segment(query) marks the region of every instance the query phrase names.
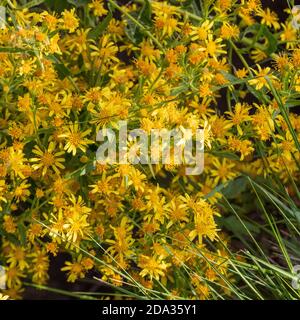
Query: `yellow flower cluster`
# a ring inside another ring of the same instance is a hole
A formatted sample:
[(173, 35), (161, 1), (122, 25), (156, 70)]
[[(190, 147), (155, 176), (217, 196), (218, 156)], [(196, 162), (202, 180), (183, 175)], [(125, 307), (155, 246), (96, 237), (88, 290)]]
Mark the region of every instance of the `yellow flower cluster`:
[[(225, 279), (230, 277), (227, 248), (228, 240), (217, 224), (222, 208), (219, 204), (222, 199), (221, 190), (237, 177), (245, 175), (265, 177), (275, 172), (288, 186), (290, 176), (299, 180), (299, 147), (300, 117), (292, 110), (299, 105), (300, 83), (300, 49), (296, 30), (292, 26), (292, 12), (285, 22), (258, 0), (240, 1), (222, 0), (202, 2), (201, 14), (193, 13), (183, 6), (159, 1), (132, 1), (130, 5), (119, 6), (116, 1), (91, 0), (84, 8), (69, 6), (59, 11), (22, 7), (15, 1), (10, 1), (7, 10), (7, 24), (0, 31), (0, 225), (1, 244), (0, 261), (6, 268), (7, 280), (5, 294), (15, 299), (22, 296), (24, 279), (37, 284), (48, 284), (50, 258), (66, 251), (71, 255), (62, 270), (70, 283), (85, 277), (91, 269), (97, 272), (102, 280), (117, 286), (129, 285), (130, 289), (151, 296), (153, 289), (167, 288), (168, 298), (208, 299), (212, 294), (207, 283), (215, 283), (217, 291), (228, 294)], [(116, 127), (119, 120), (127, 120), (131, 128), (141, 128), (148, 132), (156, 128), (205, 128), (205, 171), (200, 176), (185, 176), (185, 165), (170, 164), (140, 165), (123, 164), (117, 165), (101, 165), (95, 160), (97, 147), (96, 136), (100, 128)]]

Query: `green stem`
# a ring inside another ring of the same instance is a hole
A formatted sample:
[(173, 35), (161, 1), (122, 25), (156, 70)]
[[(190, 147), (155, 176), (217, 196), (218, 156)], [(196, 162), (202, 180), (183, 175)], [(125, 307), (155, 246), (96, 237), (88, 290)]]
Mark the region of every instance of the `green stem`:
[[(244, 37), (241, 41), (241, 43), (246, 44), (244, 45), (250, 46), (261, 51), (265, 51), (266, 49), (266, 47), (265, 46), (261, 44), (256, 42), (253, 45), (253, 43), (252, 39), (251, 39)], [(270, 53), (270, 57), (273, 58), (276, 56), (273, 52), (271, 55)]]
[(24, 282), (25, 285), (36, 288), (36, 289), (43, 290), (56, 293), (63, 295), (65, 295), (76, 298), (86, 300), (97, 300), (97, 299), (88, 295), (85, 295), (79, 294), (75, 292), (67, 291), (59, 289), (37, 284), (32, 283)]
[(232, 47), (238, 56), (241, 61), (248, 71), (251, 76), (253, 76), (252, 70), (251, 69), (247, 62), (243, 56), (240, 52), (240, 51), (236, 46), (230, 39), (229, 42)]

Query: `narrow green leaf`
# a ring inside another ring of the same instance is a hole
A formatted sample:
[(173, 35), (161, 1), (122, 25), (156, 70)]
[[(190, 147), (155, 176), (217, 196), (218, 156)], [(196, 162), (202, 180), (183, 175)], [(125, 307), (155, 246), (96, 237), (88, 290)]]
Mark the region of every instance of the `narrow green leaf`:
[(146, 25), (151, 26), (152, 24), (152, 18), (151, 20), (152, 14), (152, 10), (151, 5), (149, 0), (145, 0), (144, 3), (140, 16), (140, 20)]
[(67, 2), (76, 7), (82, 7), (88, 4), (89, 0), (67, 0)]
[(30, 1), (24, 5), (23, 4), (22, 9), (26, 9), (26, 8), (28, 9), (42, 4), (47, 0), (34, 0)]
[(24, 246), (26, 245), (26, 230), (24, 225), (21, 221), (19, 224), (18, 222), (18, 230), (19, 232), (21, 245)]
[(90, 38), (95, 40), (96, 39), (100, 36), (107, 27), (112, 18), (112, 15), (110, 11), (107, 16), (103, 19), (97, 27), (93, 29), (89, 32), (89, 36)]

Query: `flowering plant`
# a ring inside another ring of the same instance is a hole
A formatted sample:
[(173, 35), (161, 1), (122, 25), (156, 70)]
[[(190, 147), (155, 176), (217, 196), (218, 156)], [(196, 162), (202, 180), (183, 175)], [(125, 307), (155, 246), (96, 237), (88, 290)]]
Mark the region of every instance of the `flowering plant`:
[[(26, 294), (25, 287), (32, 286), (45, 289), (50, 286), (49, 267), (59, 257), (64, 257), (63, 272), (70, 283), (89, 279), (110, 286), (115, 293), (137, 297), (172, 299), (210, 299), (244, 297), (265, 298), (259, 288), (258, 274), (268, 274), (268, 297), (299, 297), (299, 293), (285, 285), (292, 277), (292, 267), (297, 258), (294, 245), (299, 236), (299, 149), (300, 118), (298, 113), (300, 89), (300, 60), (299, 31), (295, 26), (293, 1), (284, 1), (285, 15), (278, 17), (271, 0), (267, 7), (261, 0), (157, 1), (142, 0), (123, 2), (112, 0), (24, 1), (9, 0), (1, 2), (6, 12), (6, 20), (0, 32), (0, 262), (6, 269), (6, 290), (2, 293), (16, 300)], [(185, 164), (104, 164), (97, 162), (96, 151), (100, 144), (95, 139), (100, 129), (109, 128), (119, 131), (118, 121), (126, 121), (131, 129), (140, 128), (147, 132), (156, 129), (190, 128), (194, 133), (200, 127), (204, 134), (204, 171), (199, 175), (185, 175)], [(266, 243), (275, 246), (274, 253), (268, 246), (261, 248)], [(257, 239), (265, 236), (265, 240), (258, 246)], [(273, 290), (280, 283), (285, 290)]]

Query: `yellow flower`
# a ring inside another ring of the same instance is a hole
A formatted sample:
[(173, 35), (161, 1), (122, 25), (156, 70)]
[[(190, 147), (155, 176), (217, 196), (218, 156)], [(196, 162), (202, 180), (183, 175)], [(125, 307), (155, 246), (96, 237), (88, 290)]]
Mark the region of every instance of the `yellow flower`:
[(81, 263), (82, 257), (83, 256), (79, 255), (76, 261), (72, 262), (66, 261), (65, 264), (66, 266), (60, 269), (63, 271), (68, 271), (68, 276), (67, 281), (70, 282), (75, 282), (77, 279), (84, 278), (85, 274), (86, 271), (84, 267)]
[(226, 51), (221, 48), (225, 47), (225, 44), (222, 44), (222, 40), (223, 41), (221, 38), (213, 39), (213, 35), (208, 35), (208, 39), (206, 40), (205, 41), (205, 47), (207, 55), (216, 59), (219, 54), (226, 53)]
[(66, 44), (70, 50), (74, 50), (75, 49), (77, 54), (79, 54), (84, 52), (87, 50), (88, 46), (91, 41), (92, 40), (88, 39), (88, 33), (89, 33), (91, 29), (77, 29), (75, 33), (68, 39), (66, 40)]
[(26, 180), (24, 180), (15, 188), (14, 193), (14, 198), (15, 196), (17, 200), (17, 204), (20, 200), (25, 201), (27, 199), (30, 194), (30, 191), (28, 189), (30, 186), (30, 184), (28, 184), (27, 185)]
[(276, 30), (280, 29), (280, 24), (278, 21), (278, 17), (276, 13), (272, 11), (268, 8), (265, 9), (267, 10), (260, 9), (258, 12), (258, 17), (259, 15), (262, 19), (261, 18), (261, 23), (267, 25), (268, 27), (272, 27)]
[(183, 203), (181, 203), (175, 199), (172, 199), (171, 202), (169, 202), (166, 208), (166, 209), (168, 212), (168, 217), (170, 221), (168, 223), (166, 227), (167, 228), (169, 228), (174, 224), (178, 222), (187, 222), (189, 221), (186, 205)]
[(137, 191), (139, 190), (144, 191), (145, 183), (146, 176), (138, 170), (134, 168), (131, 168), (131, 170), (129, 173), (129, 177), (128, 186), (133, 185), (134, 189)]
[(50, 12), (44, 11), (40, 14), (40, 15), (45, 23), (46, 27), (51, 31), (54, 31), (56, 28), (59, 21), (59, 19), (53, 14), (48, 13)]
[(134, 254), (134, 252), (131, 248), (134, 242), (134, 239), (132, 238), (132, 234), (131, 230), (133, 229), (133, 225), (129, 223), (129, 219), (127, 217), (123, 217), (119, 226), (116, 227), (112, 226), (109, 227), (113, 230), (115, 239), (109, 239), (105, 241), (110, 245), (108, 249), (107, 248), (107, 252), (111, 254), (116, 258), (122, 263), (124, 263), (124, 260)]
[(67, 219), (67, 223), (63, 226), (66, 230), (66, 239), (75, 243), (78, 239), (81, 240), (86, 234), (89, 229), (86, 227), (89, 227), (89, 223), (86, 221), (88, 216), (86, 215), (82, 215), (84, 216), (80, 216), (69, 218)]
[(86, 146), (89, 144), (95, 143), (93, 141), (86, 138), (85, 137), (90, 134), (91, 130), (92, 129), (88, 129), (83, 132), (81, 132), (77, 123), (73, 124), (68, 127), (66, 132), (62, 134), (59, 135), (60, 138), (65, 138), (67, 141), (64, 148), (68, 153), (72, 153), (74, 157), (76, 155), (77, 149), (79, 149), (84, 152), (86, 151)]
[(3, 226), (4, 230), (8, 233), (15, 233), (17, 229), (17, 225), (14, 220), (12, 216), (10, 215), (5, 215), (3, 219), (4, 219)]
[(7, 281), (6, 283), (8, 288), (17, 288), (21, 287), (22, 283), (22, 278), (25, 278), (25, 274), (19, 268), (15, 266), (11, 266), (6, 269), (6, 275)]
[(235, 71), (235, 75), (239, 78), (241, 79), (246, 77), (248, 73), (248, 70), (245, 68), (240, 68), (242, 69), (238, 69)]
[(283, 30), (280, 35), (280, 40), (284, 42), (286, 42), (286, 48), (288, 49), (295, 48), (297, 45), (297, 32), (296, 28), (293, 27), (291, 23), (287, 22), (288, 23), (282, 24)]
[(75, 31), (78, 27), (79, 25), (79, 21), (75, 13), (75, 8), (74, 8), (69, 11), (70, 10), (64, 10), (62, 14), (62, 20), (61, 18), (63, 28), (68, 30), (71, 33)]
[(91, 56), (96, 57), (101, 58), (99, 68), (101, 64), (102, 65), (104, 61), (107, 63), (112, 61), (113, 62), (119, 62), (119, 60), (116, 56), (119, 50), (118, 46), (112, 41), (111, 40), (110, 35), (105, 35), (101, 37), (97, 46), (95, 45), (90, 45), (90, 47), (93, 51), (92, 50)]
[(19, 73), (20, 75), (24, 75), (26, 76), (33, 72), (35, 70), (35, 66), (36, 58), (31, 58), (33, 59), (23, 60), (21, 62), (21, 66), (19, 68)]
[(65, 159), (61, 157), (64, 153), (64, 151), (55, 152), (55, 149), (56, 145), (54, 142), (50, 142), (48, 147), (46, 151), (42, 151), (40, 147), (36, 145), (32, 151), (34, 154), (38, 156), (38, 157), (30, 159), (30, 162), (35, 162), (37, 163), (32, 166), (35, 170), (41, 169), (42, 167), (42, 175), (44, 176), (47, 172), (50, 167), (53, 171), (58, 174), (60, 173), (59, 169), (63, 169), (65, 168), (62, 164), (65, 160)]
[(269, 67), (263, 68), (262, 69), (260, 65), (257, 65), (258, 70), (253, 69), (254, 75), (255, 73), (255, 78), (248, 80), (249, 84), (255, 86), (256, 90), (260, 90), (265, 87), (269, 88), (268, 83), (268, 82), (266, 78), (267, 76), (270, 80), (275, 79), (277, 79), (269, 72), (271, 72), (271, 68)]
[(142, 269), (140, 273), (139, 273), (142, 277), (146, 277), (147, 276), (152, 280), (153, 278), (157, 280), (158, 280), (162, 277), (164, 277), (168, 267), (172, 266), (171, 265), (170, 263), (166, 263), (161, 256), (149, 256), (141, 254), (139, 257), (138, 267)]
[(27, 167), (25, 164), (25, 162), (24, 153), (20, 150), (14, 150), (14, 148), (12, 146), (9, 150), (9, 155), (7, 163), (8, 167), (16, 174), (14, 175), (21, 177), (22, 179), (26, 179), (25, 178), (24, 174)]
[(254, 150), (254, 149), (252, 146), (252, 142), (248, 140), (241, 140), (235, 137), (229, 137), (228, 144), (230, 149), (237, 152), (240, 152), (241, 156), (240, 155), (240, 160), (244, 160), (245, 157), (251, 154)]
[(36, 250), (31, 254), (30, 255), (30, 259), (31, 257), (33, 263), (33, 267), (31, 271), (33, 275), (32, 280), (33, 282), (41, 285), (46, 284), (46, 283), (49, 278), (49, 272), (48, 274), (49, 268), (49, 258), (47, 254), (45, 249), (40, 249), (36, 248)]
[(179, 31), (180, 31), (179, 27), (178, 26), (178, 21), (177, 19), (172, 17), (169, 17), (166, 15), (155, 16), (155, 26), (157, 30), (161, 31), (161, 34), (164, 36), (172, 36), (174, 32)]
[(236, 175), (236, 173), (234, 170), (235, 165), (234, 163), (230, 163), (230, 161), (225, 158), (221, 161), (217, 158), (216, 157), (213, 161), (214, 168), (210, 171), (213, 178), (214, 176), (214, 182), (217, 184), (220, 180), (222, 183), (226, 183), (229, 180), (233, 179)]
[(207, 39), (211, 29), (212, 29), (214, 22), (212, 21), (206, 20), (200, 25), (202, 26), (193, 26), (190, 35), (192, 36), (191, 40), (194, 41), (196, 40), (203, 41)]
[(89, 2), (88, 7), (93, 10), (93, 14), (100, 17), (107, 14), (108, 12), (104, 7), (104, 1), (102, 0), (92, 0), (92, 3), (90, 3)]
[(256, 63), (257, 63), (267, 58), (268, 57), (266, 53), (263, 51), (259, 49), (253, 49), (252, 51), (251, 49), (250, 55), (251, 59)]
[(22, 271), (27, 268), (29, 268), (29, 265), (27, 261), (26, 260), (27, 256), (26, 255), (26, 249), (23, 247), (17, 246), (13, 244), (11, 244), (11, 248), (9, 253), (7, 257), (8, 259), (7, 261), (10, 267), (11, 268), (18, 267), (20, 271)]
[(275, 54), (273, 60), (274, 58), (274, 64), (276, 68), (277, 69), (281, 72), (283, 72), (287, 70), (291, 67), (291, 63), (290, 62), (289, 57), (286, 53), (282, 52), (278, 54)]
[(239, 35), (240, 31), (238, 27), (239, 26), (233, 25), (228, 24), (230, 23), (224, 23), (221, 28), (221, 32), (220, 37), (226, 39), (237, 39)]
[(217, 4), (216, 2), (217, 8), (218, 6), (221, 10), (226, 11), (230, 9), (232, 5), (232, 0), (217, 0)]
[(110, 182), (113, 178), (112, 176), (107, 177), (105, 173), (104, 173), (101, 178), (96, 182), (97, 183), (89, 186), (94, 189), (91, 190), (91, 193), (97, 193), (105, 195), (110, 195), (110, 194), (115, 192), (115, 191)]
[(204, 200), (200, 199), (195, 203), (194, 208), (194, 217), (195, 229), (190, 232), (189, 237), (192, 241), (196, 237), (198, 237), (199, 243), (202, 244), (203, 238), (208, 237), (212, 241), (214, 240), (217, 234), (218, 229), (216, 224), (214, 220), (214, 215), (219, 215), (211, 206), (211, 205)]
[(277, 137), (279, 141), (276, 141), (272, 143), (272, 147), (276, 150), (279, 150), (279, 156), (282, 157), (286, 158), (287, 160), (291, 160), (293, 155), (297, 153), (297, 149), (294, 142), (293, 138), (290, 132), (289, 131), (284, 135), (286, 136), (276, 135), (276, 139)]
[(251, 108), (251, 107), (245, 104), (237, 103), (235, 106), (234, 111), (228, 111), (224, 113), (228, 114), (231, 121), (233, 125), (237, 127), (237, 130), (240, 136), (241, 135), (243, 134), (243, 129), (242, 131), (241, 125), (243, 122), (250, 121), (251, 119), (250, 115), (249, 117), (249, 112)]

